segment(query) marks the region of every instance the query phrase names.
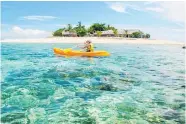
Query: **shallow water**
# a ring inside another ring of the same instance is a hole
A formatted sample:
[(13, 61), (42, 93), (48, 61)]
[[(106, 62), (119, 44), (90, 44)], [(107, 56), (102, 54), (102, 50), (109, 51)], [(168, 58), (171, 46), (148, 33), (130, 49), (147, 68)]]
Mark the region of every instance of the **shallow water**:
[(185, 98), (185, 84), (184, 51), (180, 46), (148, 45), (135, 45), (113, 44), (96, 44), (97, 49), (102, 50), (106, 50), (111, 53), (111, 57), (98, 57), (94, 58), (78, 57), (66, 58), (53, 55), (52, 47), (68, 48), (75, 44), (20, 44), (2, 43), (1, 54), (1, 92), (2, 96), (1, 117), (1, 122), (9, 124), (21, 123), (42, 124), (128, 124), (142, 124), (155, 123), (168, 124), (184, 124)]

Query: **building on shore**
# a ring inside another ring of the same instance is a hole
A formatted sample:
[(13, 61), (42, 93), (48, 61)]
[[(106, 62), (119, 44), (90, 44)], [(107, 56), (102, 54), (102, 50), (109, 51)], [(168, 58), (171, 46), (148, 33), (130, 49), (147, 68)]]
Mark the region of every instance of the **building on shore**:
[(125, 30), (118, 30), (118, 36), (121, 37), (125, 37)]
[(121, 37), (132, 38), (132, 34), (135, 32), (140, 32), (140, 30), (136, 29), (124, 29), (122, 30), (118, 30), (118, 36)]
[(109, 30), (105, 31), (102, 31), (102, 35), (100, 36), (105, 37), (113, 37), (114, 35), (113, 30)]
[[(134, 38), (133, 33), (136, 32), (141, 32), (140, 30), (136, 29), (121, 29), (117, 30), (117, 36), (115, 36), (114, 32), (112, 31), (114, 30), (111, 30), (101, 31), (101, 37), (122, 37), (129, 38)], [(62, 33), (63, 38), (64, 37), (77, 37), (77, 33), (76, 32), (64, 31)], [(95, 37), (93, 36), (98, 36), (97, 32), (96, 32), (92, 34), (89, 34), (89, 33), (85, 36)], [(145, 38), (145, 36), (142, 32), (141, 34), (141, 38)]]
[[(119, 29), (121, 30), (117, 30), (117, 36), (120, 37), (132, 38), (134, 36), (132, 34), (135, 32), (142, 32), (140, 30), (136, 29), (125, 29), (127, 30), (123, 29)], [(115, 37), (113, 30), (108, 30), (106, 31), (101, 31), (101, 37)], [(92, 35), (97, 36), (97, 33), (96, 32)], [(143, 33), (141, 37), (145, 37), (143, 35)]]
[[(113, 30), (109, 30), (105, 31), (101, 31), (101, 37), (113, 37), (114, 35)], [(96, 33), (95, 31), (94, 36), (97, 36), (97, 32)]]
[(63, 31), (62, 34), (63, 37), (77, 37), (77, 33), (75, 32)]

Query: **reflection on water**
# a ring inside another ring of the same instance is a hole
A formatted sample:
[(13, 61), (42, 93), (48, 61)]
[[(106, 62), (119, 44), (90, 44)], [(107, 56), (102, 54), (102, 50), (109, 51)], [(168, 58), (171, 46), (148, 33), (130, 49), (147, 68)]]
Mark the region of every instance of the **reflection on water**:
[(35, 124), (46, 123), (56, 124), (60, 123), (71, 124), (75, 123), (86, 124), (128, 124), (137, 123), (141, 124), (156, 123), (168, 123), (172, 124), (179, 123), (184, 123), (184, 118), (185, 104), (184, 100), (185, 96), (185, 85), (184, 52), (180, 46), (144, 45), (100, 44), (96, 44), (97, 49), (102, 50), (106, 50), (111, 53), (111, 57), (98, 57), (94, 58), (78, 57), (73, 57), (67, 58), (53, 55), (53, 47), (68, 48), (74, 44), (14, 44), (2, 43), (2, 65), (1, 92), (2, 96), (1, 119), (2, 123), (37, 123)]

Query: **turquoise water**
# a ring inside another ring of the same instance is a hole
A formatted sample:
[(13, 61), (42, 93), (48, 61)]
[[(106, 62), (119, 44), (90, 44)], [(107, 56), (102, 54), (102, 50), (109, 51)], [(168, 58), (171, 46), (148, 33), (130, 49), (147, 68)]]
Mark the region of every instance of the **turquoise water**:
[(185, 98), (185, 83), (184, 51), (180, 46), (148, 45), (101, 44), (96, 44), (97, 49), (102, 50), (106, 50), (111, 53), (111, 57), (98, 57), (94, 58), (78, 57), (66, 58), (53, 55), (52, 47), (68, 48), (75, 44), (20, 44), (2, 43), (1, 54), (1, 98), (2, 102), (1, 109), (1, 122), (9, 124), (148, 124), (152, 123), (169, 124), (184, 124)]

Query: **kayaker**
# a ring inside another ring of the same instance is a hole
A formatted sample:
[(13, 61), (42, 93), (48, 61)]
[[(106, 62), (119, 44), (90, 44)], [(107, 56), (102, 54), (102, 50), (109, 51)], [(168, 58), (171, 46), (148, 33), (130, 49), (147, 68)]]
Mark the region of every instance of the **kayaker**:
[(86, 49), (86, 52), (93, 52), (94, 51), (94, 47), (91, 41), (89, 40), (88, 39), (85, 43), (84, 49)]

